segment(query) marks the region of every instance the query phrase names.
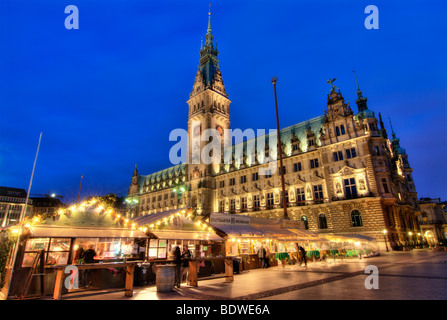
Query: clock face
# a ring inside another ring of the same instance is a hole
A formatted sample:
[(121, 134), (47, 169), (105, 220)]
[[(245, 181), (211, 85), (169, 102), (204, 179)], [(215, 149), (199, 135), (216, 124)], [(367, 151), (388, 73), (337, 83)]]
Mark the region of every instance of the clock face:
[(224, 130), (222, 126), (218, 125), (217, 124), (216, 129), (217, 131), (220, 136), (223, 136), (224, 132)]

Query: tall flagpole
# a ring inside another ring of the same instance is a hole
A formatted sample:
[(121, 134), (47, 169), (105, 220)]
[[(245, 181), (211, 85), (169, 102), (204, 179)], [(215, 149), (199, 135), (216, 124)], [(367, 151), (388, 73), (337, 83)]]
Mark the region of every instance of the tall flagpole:
[(19, 224), (20, 228), (18, 234), (16, 244), (15, 244), (13, 260), (11, 268), (11, 271), (6, 297), (7, 300), (9, 294), (11, 282), (14, 272), (14, 267), (15, 265), (18, 248), (20, 242), (20, 238), (22, 234), (23, 229), (22, 222), (26, 213), (31, 188), (35, 169), (39, 151), (41, 142), (42, 135), (42, 131), (40, 134), (38, 145), (34, 162), (31, 176), (27, 194), (25, 204), (22, 211), (21, 212), (19, 220)]
[(81, 175), (80, 185), (78, 194), (77, 203), (79, 203), (80, 196), (82, 183), (83, 177), (83, 175)]

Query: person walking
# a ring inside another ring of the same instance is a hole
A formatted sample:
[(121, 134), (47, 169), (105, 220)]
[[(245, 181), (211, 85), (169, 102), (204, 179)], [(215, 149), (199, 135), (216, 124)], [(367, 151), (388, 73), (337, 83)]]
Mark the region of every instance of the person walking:
[(173, 253), (174, 257), (173, 256), (175, 267), (175, 280), (174, 287), (177, 286), (177, 288), (180, 288), (181, 277), (180, 272), (181, 274), (181, 269), (182, 261), (181, 254), (179, 246), (176, 246)]
[[(307, 267), (307, 262), (306, 253), (307, 253), (305, 249), (301, 246), (299, 246), (299, 249), (303, 260), (305, 264), (306, 269)], [(302, 263), (300, 260), (300, 265), (301, 267), (301, 263)]]
[(265, 263), (266, 255), (266, 251), (264, 247), (265, 246), (261, 246), (261, 247), (258, 251), (258, 256), (261, 262), (261, 264), (262, 268), (266, 268), (266, 261)]
[(189, 262), (192, 257), (191, 251), (188, 249), (187, 245), (184, 245), (183, 251), (181, 256), (182, 260), (181, 272), (180, 283), (183, 279), (183, 275), (186, 274), (186, 283), (189, 284), (189, 274), (190, 270), (189, 266)]

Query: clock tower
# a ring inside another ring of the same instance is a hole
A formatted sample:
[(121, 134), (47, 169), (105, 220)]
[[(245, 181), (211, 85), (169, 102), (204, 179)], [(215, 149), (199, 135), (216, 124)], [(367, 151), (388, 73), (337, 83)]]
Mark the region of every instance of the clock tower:
[(230, 129), (229, 110), (230, 101), (224, 85), (219, 65), (217, 44), (213, 43), (213, 38), (211, 27), (211, 12), (209, 12), (208, 26), (205, 45), (201, 45), (199, 65), (190, 97), (187, 102), (189, 107), (188, 120), (187, 178), (190, 183), (190, 205), (197, 208), (198, 214), (206, 214), (213, 211), (214, 203), (215, 175), (219, 173), (219, 163), (223, 157), (223, 148), (225, 139), (230, 139), (225, 134), (225, 129)]

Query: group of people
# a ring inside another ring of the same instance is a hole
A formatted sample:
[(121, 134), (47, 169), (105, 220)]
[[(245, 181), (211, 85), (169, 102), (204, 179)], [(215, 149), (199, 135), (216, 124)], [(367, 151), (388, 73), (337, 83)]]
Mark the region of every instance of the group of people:
[[(257, 252), (259, 259), (260, 259), (262, 268), (267, 268), (270, 266), (268, 253), (264, 246), (265, 245), (262, 245)], [(298, 260), (300, 266), (304, 263), (305, 267), (307, 267), (307, 253), (305, 249), (297, 243), (295, 244), (296, 250), (296, 252)]]
[(183, 279), (183, 277), (186, 273), (186, 280), (188, 284), (189, 282), (189, 262), (192, 257), (191, 251), (188, 249), (187, 245), (183, 245), (183, 250), (184, 251), (180, 252), (180, 247), (176, 246), (173, 253), (173, 259), (176, 266), (175, 271), (175, 280), (174, 287), (180, 288), (181, 283)]
[(257, 253), (259, 258), (261, 262), (262, 269), (270, 267), (269, 259), (267, 250), (265, 248), (263, 244), (260, 249), (259, 249)]

